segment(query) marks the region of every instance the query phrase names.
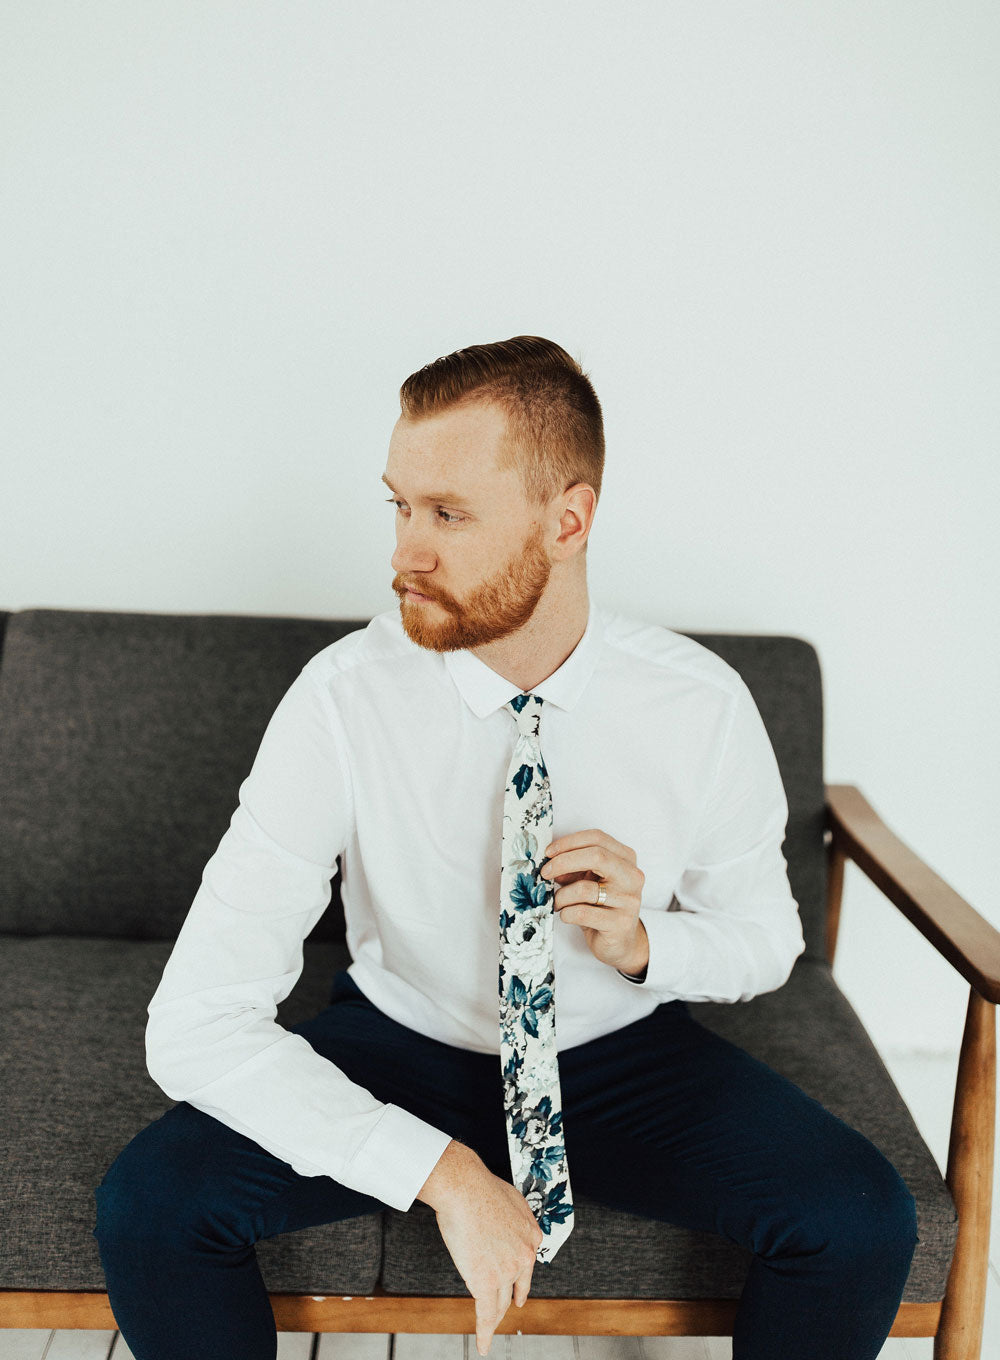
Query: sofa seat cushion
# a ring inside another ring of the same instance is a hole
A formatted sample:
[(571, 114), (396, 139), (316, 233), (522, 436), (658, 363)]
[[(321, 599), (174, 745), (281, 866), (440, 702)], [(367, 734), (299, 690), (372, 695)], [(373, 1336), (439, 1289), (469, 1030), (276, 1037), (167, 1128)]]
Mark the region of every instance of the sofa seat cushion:
[[(157, 986), (172, 945), (163, 941), (133, 941), (53, 936), (31, 937), (0, 936), (0, 1188), (7, 1220), (0, 1241), (0, 1289), (106, 1290), (93, 1228), (96, 1214), (94, 1191), (111, 1162), (134, 1135), (173, 1105), (146, 1073), (144, 1039), (148, 1003)], [(257, 1256), (266, 1285), (274, 1292), (369, 1294), (379, 1278), (382, 1236), (381, 1214), (371, 1214), (261, 1241)], [(344, 945), (306, 945), (307, 964), (299, 986), (278, 1011), (283, 1024), (293, 1024), (325, 1006), (333, 973), (351, 962)]]
[[(105, 1284), (94, 1237), (94, 1189), (124, 1144), (172, 1105), (146, 1074), (144, 1056), (145, 1013), (170, 951), (170, 942), (50, 936), (0, 938), (0, 1162), (10, 1222), (0, 1238), (0, 1289), (104, 1290)], [(745, 1004), (691, 1006), (702, 1022), (773, 1066), (874, 1142), (898, 1168), (916, 1199), (920, 1237), (904, 1300), (941, 1299), (955, 1242), (956, 1213), (939, 1171), (875, 1050), (825, 964), (802, 957), (785, 987)], [(720, 1237), (625, 1214), (579, 1196), (575, 1230), (553, 1263), (532, 1277), (535, 1296), (678, 1298), (738, 1297), (750, 1256)], [(265, 1281), (273, 1292), (369, 1295), (379, 1279), (388, 1293), (466, 1296), (467, 1291), (441, 1239), (433, 1209), (417, 1200), (407, 1214), (392, 1210), (274, 1237), (258, 1244), (258, 1256)], [(289, 1026), (326, 1006), (332, 977), (351, 961), (343, 943), (314, 942), (306, 944), (304, 974), (278, 1015)]]

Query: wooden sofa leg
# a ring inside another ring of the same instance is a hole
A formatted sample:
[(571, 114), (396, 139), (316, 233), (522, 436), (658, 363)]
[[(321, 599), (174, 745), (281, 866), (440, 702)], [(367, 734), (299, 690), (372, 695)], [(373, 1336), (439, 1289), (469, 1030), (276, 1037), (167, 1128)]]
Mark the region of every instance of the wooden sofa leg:
[(935, 1360), (980, 1360), (988, 1265), (995, 1127), (996, 1073), (996, 1007), (972, 988), (958, 1067), (946, 1178), (958, 1212), (958, 1236), (934, 1347)]

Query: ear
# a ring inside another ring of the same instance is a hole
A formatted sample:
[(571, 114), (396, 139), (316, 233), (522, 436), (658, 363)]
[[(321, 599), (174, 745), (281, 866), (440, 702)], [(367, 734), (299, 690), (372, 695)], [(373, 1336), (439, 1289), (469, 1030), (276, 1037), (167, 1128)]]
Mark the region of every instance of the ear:
[(565, 560), (582, 551), (587, 541), (596, 509), (597, 500), (595, 492), (589, 484), (581, 482), (572, 485), (557, 498), (554, 511), (558, 516), (558, 533), (551, 549), (554, 560)]

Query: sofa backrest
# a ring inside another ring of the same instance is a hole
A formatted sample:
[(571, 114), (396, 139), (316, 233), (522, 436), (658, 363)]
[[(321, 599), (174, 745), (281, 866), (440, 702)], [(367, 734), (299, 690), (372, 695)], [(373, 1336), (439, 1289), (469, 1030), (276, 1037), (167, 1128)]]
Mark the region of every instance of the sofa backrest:
[[(199, 885), (203, 868), (225, 831), (268, 719), (303, 664), (320, 649), (368, 621), (36, 609), (9, 615), (0, 666), (0, 933), (85, 935), (151, 939), (174, 939)], [(768, 636), (690, 634), (739, 670), (755, 698), (775, 749), (789, 802), (789, 826), (784, 848), (793, 892), (801, 906), (809, 954), (822, 954), (825, 871), (823, 840), (822, 717), (819, 663), (813, 646), (798, 639)], [(344, 938), (337, 876), (330, 907), (313, 931), (313, 938)]]

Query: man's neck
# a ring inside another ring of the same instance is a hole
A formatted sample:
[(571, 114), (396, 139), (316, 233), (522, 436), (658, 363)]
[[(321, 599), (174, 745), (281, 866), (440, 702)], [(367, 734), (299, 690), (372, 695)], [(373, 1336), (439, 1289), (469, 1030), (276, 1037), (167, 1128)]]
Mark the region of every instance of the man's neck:
[(492, 643), (470, 649), (483, 663), (525, 692), (530, 691), (558, 669), (577, 646), (587, 626), (590, 606), (585, 576), (563, 588), (547, 589), (528, 622), (513, 633)]

